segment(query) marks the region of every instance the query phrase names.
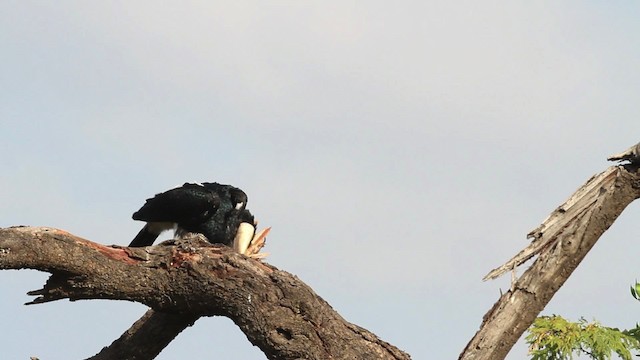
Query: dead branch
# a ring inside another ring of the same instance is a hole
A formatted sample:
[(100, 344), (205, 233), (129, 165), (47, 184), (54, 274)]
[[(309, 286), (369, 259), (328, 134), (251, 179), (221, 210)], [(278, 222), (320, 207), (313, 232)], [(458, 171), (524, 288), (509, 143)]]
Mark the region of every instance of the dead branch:
[(186, 314), (156, 312), (150, 309), (137, 321), (118, 339), (109, 346), (102, 349), (102, 351), (87, 360), (106, 360), (119, 359), (142, 360), (153, 359), (182, 331), (193, 324), (198, 318), (198, 316), (190, 316)]
[(511, 348), (564, 283), (600, 237), (632, 201), (640, 197), (640, 173), (636, 164), (612, 167), (590, 179), (571, 196), (564, 204), (559, 207), (537, 228), (527, 236), (534, 238), (532, 243), (504, 265), (490, 272), (484, 279), (494, 278), (505, 272), (514, 268), (533, 256), (538, 255), (537, 259), (485, 315), (480, 328), (461, 354), (459, 359), (470, 360), (485, 359), (489, 360), (504, 359)]
[(640, 162), (640, 142), (639, 144), (634, 145), (622, 152), (617, 154), (612, 155), (607, 158), (608, 161), (617, 161), (621, 162), (625, 161), (629, 161), (630, 163), (637, 164)]
[(56, 229), (36, 227), (14, 227), (0, 230), (0, 269), (33, 269), (50, 272), (51, 276), (42, 289), (28, 293), (37, 296), (30, 305), (63, 299), (107, 299), (136, 301), (151, 307), (154, 311), (148, 313), (108, 348), (93, 358), (151, 359), (181, 331), (200, 317), (217, 315), (229, 317), (246, 335), (250, 342), (261, 349), (269, 359), (410, 359), (409, 355), (381, 340), (367, 330), (347, 322), (310, 288), (296, 277), (267, 264), (233, 252), (230, 248), (213, 245), (193, 239), (165, 242), (156, 246), (141, 248), (107, 247)]

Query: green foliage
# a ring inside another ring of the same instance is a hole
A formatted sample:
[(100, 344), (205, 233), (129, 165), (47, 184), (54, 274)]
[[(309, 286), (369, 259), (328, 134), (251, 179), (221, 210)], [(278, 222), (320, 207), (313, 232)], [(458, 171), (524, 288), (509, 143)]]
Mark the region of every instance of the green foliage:
[(570, 322), (559, 316), (538, 317), (529, 329), (526, 338), (532, 360), (571, 360), (576, 355), (585, 354), (596, 360), (606, 360), (611, 359), (614, 353), (624, 360), (632, 360), (631, 351), (640, 350), (640, 328), (637, 324), (634, 329), (621, 331), (620, 329), (605, 327), (596, 322), (589, 323), (583, 318), (576, 322)]
[(636, 282), (638, 281), (636, 280), (635, 286), (631, 286), (630, 290), (632, 295), (635, 299), (640, 300), (640, 283)]

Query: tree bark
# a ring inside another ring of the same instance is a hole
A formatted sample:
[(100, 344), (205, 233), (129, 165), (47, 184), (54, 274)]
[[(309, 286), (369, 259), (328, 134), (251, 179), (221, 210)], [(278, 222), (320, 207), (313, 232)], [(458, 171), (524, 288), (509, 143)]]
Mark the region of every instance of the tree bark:
[(640, 173), (637, 165), (613, 166), (590, 179), (559, 207), (537, 228), (528, 235), (533, 239), (530, 245), (502, 266), (490, 272), (484, 279), (494, 278), (507, 271), (511, 270), (533, 256), (538, 255), (536, 260), (512, 286), (484, 316), (480, 329), (467, 345), (459, 357), (460, 360), (495, 360), (504, 359), (510, 350), (576, 268), (603, 233), (609, 228), (630, 202), (640, 197)]
[(18, 269), (27, 268), (50, 272), (51, 276), (42, 289), (28, 293), (36, 297), (29, 305), (58, 300), (105, 299), (137, 301), (153, 308), (109, 347), (103, 350), (92, 359), (152, 359), (181, 331), (202, 316), (226, 316), (236, 323), (253, 345), (257, 346), (271, 359), (410, 359), (409, 355), (381, 340), (370, 332), (346, 321), (309, 287), (296, 277), (267, 264), (233, 252), (230, 248), (214, 245), (194, 239), (164, 242), (156, 246), (141, 248), (108, 247), (78, 237), (58, 229), (35, 227), (14, 227), (0, 230), (0, 269)]
[(153, 359), (182, 331), (187, 327), (192, 325), (198, 318), (198, 316), (190, 316), (186, 314), (178, 314), (157, 312), (150, 309), (123, 334), (122, 336), (89, 360), (104, 360), (121, 359), (140, 360)]

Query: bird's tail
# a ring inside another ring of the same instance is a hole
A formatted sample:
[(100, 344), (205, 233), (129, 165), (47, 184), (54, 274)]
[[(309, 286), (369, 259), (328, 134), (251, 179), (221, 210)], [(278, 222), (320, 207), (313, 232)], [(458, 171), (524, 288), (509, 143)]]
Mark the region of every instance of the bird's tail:
[(173, 228), (173, 223), (147, 223), (130, 243), (128, 247), (138, 247), (151, 246), (160, 234), (164, 231)]

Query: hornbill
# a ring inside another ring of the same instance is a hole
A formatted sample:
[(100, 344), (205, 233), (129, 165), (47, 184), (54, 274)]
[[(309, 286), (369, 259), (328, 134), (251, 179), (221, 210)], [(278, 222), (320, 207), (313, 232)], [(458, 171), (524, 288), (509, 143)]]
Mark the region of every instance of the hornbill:
[(134, 219), (148, 222), (132, 241), (129, 246), (134, 247), (151, 246), (162, 231), (174, 229), (177, 237), (189, 232), (202, 234), (212, 243), (218, 243), (233, 247), (237, 252), (244, 253), (249, 245), (255, 233), (255, 221), (253, 215), (246, 209), (247, 195), (240, 189), (232, 186), (215, 183), (206, 183), (198, 184), (186, 183), (181, 186), (156, 195), (148, 200), (132, 217)]

